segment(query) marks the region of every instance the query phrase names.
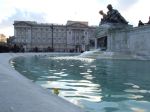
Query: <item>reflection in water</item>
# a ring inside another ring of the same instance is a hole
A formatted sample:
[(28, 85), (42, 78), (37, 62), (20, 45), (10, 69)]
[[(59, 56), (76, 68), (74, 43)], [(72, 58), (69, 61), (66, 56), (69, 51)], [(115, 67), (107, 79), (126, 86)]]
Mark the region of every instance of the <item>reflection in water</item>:
[(150, 109), (150, 75), (149, 77), (150, 70), (149, 68), (150, 64), (150, 61), (121, 60), (97, 60), (85, 58), (79, 58), (71, 56), (55, 56), (57, 57), (52, 56), (46, 57), (48, 56), (42, 56), (40, 57), (32, 57), (24, 58), (22, 57), (18, 58), (11, 63), (15, 68), (17, 70), (34, 82), (48, 89), (56, 88), (60, 88), (60, 92), (59, 96), (64, 98), (83, 108), (89, 112), (148, 112)]

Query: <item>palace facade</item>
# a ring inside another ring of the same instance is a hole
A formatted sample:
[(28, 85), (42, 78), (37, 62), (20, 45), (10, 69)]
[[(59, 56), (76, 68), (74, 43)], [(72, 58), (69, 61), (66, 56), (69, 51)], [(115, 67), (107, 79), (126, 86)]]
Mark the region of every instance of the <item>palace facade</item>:
[(23, 46), (25, 49), (25, 51), (34, 51), (32, 50), (36, 48), (37, 49), (40, 51), (46, 51), (65, 52), (80, 52), (88, 50), (92, 47), (94, 47), (95, 34), (97, 26), (88, 26), (88, 22), (74, 21), (67, 21), (67, 23), (66, 25), (62, 25), (43, 23), (39, 23), (32, 21), (14, 21), (14, 42), (15, 44)]

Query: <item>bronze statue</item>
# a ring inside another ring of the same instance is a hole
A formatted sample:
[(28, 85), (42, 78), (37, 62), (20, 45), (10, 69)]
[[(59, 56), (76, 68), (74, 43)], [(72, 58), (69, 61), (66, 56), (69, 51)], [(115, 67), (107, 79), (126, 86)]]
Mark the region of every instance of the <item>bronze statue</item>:
[(147, 23), (148, 24), (150, 24), (150, 17), (149, 15), (149, 19)]
[(138, 25), (139, 26), (143, 26), (144, 24), (140, 19)]
[(123, 18), (125, 17), (122, 17), (120, 13), (119, 14), (118, 10), (113, 9), (112, 5), (110, 3), (107, 7), (108, 9), (107, 16), (104, 12), (103, 14), (103, 11), (98, 12), (104, 17), (101, 19), (101, 24), (108, 23), (117, 23), (128, 24), (128, 22)]
[(100, 14), (104, 17), (101, 19), (101, 24), (107, 23), (107, 15), (102, 11), (104, 10), (100, 10), (99, 13)]

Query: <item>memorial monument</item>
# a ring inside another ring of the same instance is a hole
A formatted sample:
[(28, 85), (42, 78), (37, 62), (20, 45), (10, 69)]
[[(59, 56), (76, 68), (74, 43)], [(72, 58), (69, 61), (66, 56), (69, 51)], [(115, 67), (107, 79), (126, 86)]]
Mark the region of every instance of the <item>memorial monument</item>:
[(96, 32), (96, 47), (94, 48), (98, 48), (102, 50), (108, 50), (109, 46), (109, 42), (108, 38), (109, 38), (111, 33), (114, 32), (119, 31), (117, 30), (128, 29), (133, 26), (127, 24), (129, 23), (125, 20), (125, 19), (119, 12), (118, 10), (114, 9), (113, 8), (111, 4), (110, 3), (107, 7), (108, 11), (107, 14), (102, 11), (104, 10), (100, 10), (99, 13), (101, 16), (102, 14), (102, 18), (100, 22), (99, 27)]
[(134, 27), (131, 25), (129, 25), (125, 18), (120, 14), (118, 10), (114, 9), (113, 8), (111, 4), (107, 5), (108, 11), (106, 14), (102, 11), (104, 10), (99, 11), (100, 15), (102, 15), (102, 18), (99, 25), (99, 28), (97, 28), (95, 36), (95, 51), (92, 51), (89, 56), (94, 58), (98, 58), (125, 59), (146, 59), (150, 60), (150, 37), (149, 39), (150, 31), (150, 25), (148, 24), (138, 27)]

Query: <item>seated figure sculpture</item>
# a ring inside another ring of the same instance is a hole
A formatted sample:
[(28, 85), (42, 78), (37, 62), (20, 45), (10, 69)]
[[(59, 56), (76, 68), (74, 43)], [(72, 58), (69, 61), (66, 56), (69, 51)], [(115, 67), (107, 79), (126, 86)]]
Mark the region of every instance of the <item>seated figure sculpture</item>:
[(120, 13), (119, 14), (118, 10), (113, 9), (112, 5), (110, 4), (107, 6), (108, 10), (107, 15), (103, 13), (103, 11), (98, 12), (104, 17), (101, 19), (101, 23), (99, 24), (110, 23), (117, 23), (128, 24), (128, 22), (123, 18), (125, 17), (122, 17)]
[(101, 19), (101, 24), (107, 23), (107, 15), (102, 11), (104, 10), (100, 10), (99, 13), (100, 14), (104, 17)]
[(147, 23), (148, 24), (150, 24), (150, 17), (149, 15), (149, 19)]

